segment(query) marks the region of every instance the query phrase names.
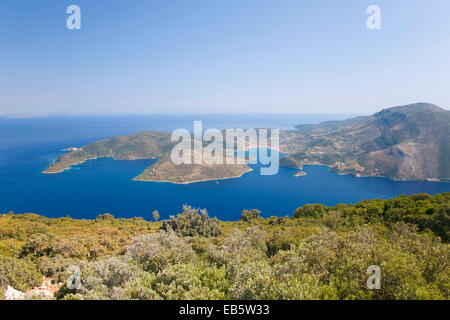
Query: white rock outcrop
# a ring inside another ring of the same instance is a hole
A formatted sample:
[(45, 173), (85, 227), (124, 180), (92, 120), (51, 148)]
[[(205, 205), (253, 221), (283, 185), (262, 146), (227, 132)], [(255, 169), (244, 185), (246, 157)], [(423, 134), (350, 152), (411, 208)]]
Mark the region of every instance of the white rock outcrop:
[(5, 300), (24, 300), (25, 298), (25, 293), (21, 292), (22, 291), (17, 290), (12, 287), (8, 285), (5, 294)]

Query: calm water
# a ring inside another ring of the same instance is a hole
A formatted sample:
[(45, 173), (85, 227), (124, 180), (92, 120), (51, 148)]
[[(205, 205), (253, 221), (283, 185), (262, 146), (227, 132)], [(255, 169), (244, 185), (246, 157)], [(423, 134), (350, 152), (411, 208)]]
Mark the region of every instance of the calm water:
[(22, 119), (0, 119), (0, 212), (13, 211), (17, 213), (33, 212), (52, 217), (57, 217), (69, 215), (75, 218), (94, 218), (101, 213), (109, 212), (119, 217), (141, 216), (150, 220), (152, 210), (158, 209), (162, 218), (178, 213), (184, 203), (207, 209), (211, 215), (226, 220), (238, 220), (242, 209), (258, 208), (267, 216), (276, 215), (280, 216), (289, 215), (298, 207), (306, 203), (323, 203), (327, 205), (356, 202), (363, 199), (388, 198), (402, 194), (425, 192), (432, 194), (450, 191), (450, 183), (428, 182), (398, 182), (380, 178), (359, 178), (334, 174), (323, 166), (305, 166), (306, 177), (294, 177), (296, 170), (282, 167), (276, 176), (260, 176), (257, 169), (240, 178), (184, 185), (131, 181), (154, 160), (120, 161), (105, 159), (89, 161), (63, 173), (54, 175), (45, 175), (40, 172), (61, 153), (61, 149), (71, 146), (79, 146), (104, 138), (150, 129), (170, 131), (176, 128), (191, 128), (194, 120), (204, 120), (205, 127), (222, 129), (228, 127), (261, 127), (288, 128), (298, 123), (310, 123), (339, 118), (344, 116), (311, 116), (293, 115), (273, 116), (261, 115), (203, 116), (157, 116), (61, 117)]

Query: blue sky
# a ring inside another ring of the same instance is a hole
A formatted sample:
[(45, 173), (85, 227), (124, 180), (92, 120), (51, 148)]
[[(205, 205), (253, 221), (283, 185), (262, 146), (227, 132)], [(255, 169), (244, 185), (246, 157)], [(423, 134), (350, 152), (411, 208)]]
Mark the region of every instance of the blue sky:
[[(385, 107), (421, 101), (431, 102), (450, 109), (450, 0), (348, 0), (344, 1), (320, 0), (122, 0), (0, 0), (0, 114), (43, 114), (55, 112), (74, 113), (217, 113), (257, 112), (369, 114)], [(66, 25), (66, 8), (73, 3), (81, 7), (82, 30), (67, 30)], [(382, 30), (366, 29), (366, 9), (371, 3), (381, 7)]]

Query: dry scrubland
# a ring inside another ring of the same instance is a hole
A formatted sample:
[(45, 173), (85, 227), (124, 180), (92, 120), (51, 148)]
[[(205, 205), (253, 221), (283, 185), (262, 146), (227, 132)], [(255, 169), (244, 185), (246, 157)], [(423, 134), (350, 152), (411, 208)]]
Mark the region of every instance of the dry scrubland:
[[(389, 200), (364, 201), (357, 204), (328, 207), (321, 205), (307, 205), (296, 210), (293, 217), (262, 219), (258, 210), (243, 211), (240, 221), (225, 222), (209, 218), (206, 211), (198, 211), (186, 206), (178, 216), (162, 222), (149, 222), (140, 218), (118, 219), (109, 214), (100, 215), (96, 220), (79, 220), (68, 218), (51, 219), (33, 214), (0, 214), (0, 292), (3, 298), (7, 285), (27, 293), (27, 299), (50, 298), (28, 291), (49, 279), (57, 285), (53, 299), (450, 299), (450, 248), (448, 243), (450, 234), (450, 193), (433, 196), (424, 194), (400, 197)], [(366, 268), (374, 264), (380, 266), (382, 271), (382, 289), (374, 291), (366, 290)], [(65, 284), (69, 266), (80, 266), (82, 289), (70, 291)]]

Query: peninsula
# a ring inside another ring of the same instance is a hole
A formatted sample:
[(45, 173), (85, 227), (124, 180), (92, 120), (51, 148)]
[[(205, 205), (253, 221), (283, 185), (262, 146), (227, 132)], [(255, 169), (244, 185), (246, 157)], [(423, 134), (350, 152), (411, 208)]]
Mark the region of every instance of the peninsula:
[(197, 182), (235, 178), (237, 178), (252, 170), (245, 164), (209, 164), (205, 163), (199, 164), (187, 164), (175, 165), (171, 160), (169, 156), (171, 149), (177, 143), (171, 141), (171, 137), (169, 133), (150, 131), (146, 131), (126, 136), (121, 136), (110, 139), (103, 140), (84, 146), (61, 156), (42, 173), (55, 174), (63, 172), (71, 167), (92, 159), (109, 157), (119, 160), (154, 159), (160, 160), (148, 168), (138, 176), (133, 179), (136, 181), (146, 181), (167, 182), (179, 184), (185, 184)]
[(134, 179), (136, 181), (168, 182), (178, 184), (187, 184), (191, 183), (234, 178), (238, 178), (248, 172), (253, 170), (245, 164), (208, 164), (204, 163), (200, 164), (186, 164), (174, 165), (170, 158), (167, 157), (155, 163)]

